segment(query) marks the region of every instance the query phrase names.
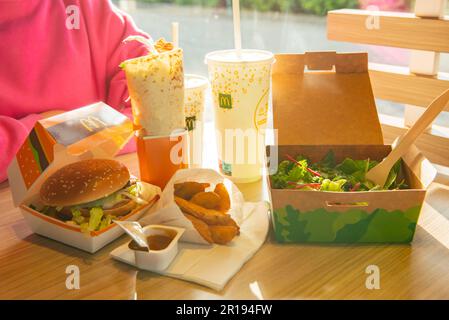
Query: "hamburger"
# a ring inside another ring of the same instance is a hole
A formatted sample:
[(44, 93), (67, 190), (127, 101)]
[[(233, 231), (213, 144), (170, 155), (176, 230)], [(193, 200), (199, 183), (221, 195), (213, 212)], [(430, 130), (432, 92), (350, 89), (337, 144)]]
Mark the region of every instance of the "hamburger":
[(131, 176), (127, 167), (117, 161), (109, 159), (89, 159), (66, 165), (55, 172), (42, 184), (39, 194), (40, 204), (30, 206), (36, 210), (47, 215), (80, 227), (84, 231), (93, 231), (100, 230), (111, 224), (113, 219), (118, 219), (130, 213), (137, 208), (148, 203), (155, 195), (148, 187), (148, 185)]

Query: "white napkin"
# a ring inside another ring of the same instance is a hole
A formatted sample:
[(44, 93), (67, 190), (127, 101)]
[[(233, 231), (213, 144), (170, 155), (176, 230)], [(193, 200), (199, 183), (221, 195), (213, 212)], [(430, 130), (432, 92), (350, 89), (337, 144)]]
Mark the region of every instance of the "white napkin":
[[(197, 283), (218, 291), (223, 289), (226, 284), (257, 251), (264, 242), (267, 235), (269, 226), (268, 213), (269, 208), (268, 203), (264, 202), (252, 203), (246, 202), (241, 206), (239, 223), (240, 225), (240, 235), (235, 238), (229, 245), (207, 245), (188, 243), (183, 242), (179, 243), (179, 252), (172, 264), (165, 270), (159, 273), (161, 274)], [(111, 252), (111, 256), (115, 259), (135, 266), (134, 252), (128, 248), (128, 244), (124, 244)], [(197, 180), (192, 177), (193, 182)]]

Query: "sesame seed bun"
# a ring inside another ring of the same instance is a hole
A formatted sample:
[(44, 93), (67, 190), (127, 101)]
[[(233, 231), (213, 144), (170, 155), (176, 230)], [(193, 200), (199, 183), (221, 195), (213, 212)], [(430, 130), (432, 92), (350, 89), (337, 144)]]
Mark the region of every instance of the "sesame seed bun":
[(118, 161), (107, 159), (88, 159), (67, 165), (61, 168), (51, 175), (42, 185), (40, 191), (40, 198), (45, 205), (57, 207), (64, 206), (73, 206), (97, 200), (107, 196), (121, 189), (128, 183), (130, 176), (128, 169)]

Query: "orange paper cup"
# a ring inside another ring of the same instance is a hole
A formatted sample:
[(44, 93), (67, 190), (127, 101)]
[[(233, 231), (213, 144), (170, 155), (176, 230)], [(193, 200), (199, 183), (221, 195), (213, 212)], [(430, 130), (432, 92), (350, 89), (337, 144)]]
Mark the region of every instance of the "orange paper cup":
[(159, 186), (162, 190), (167, 183), (178, 169), (188, 168), (189, 150), (189, 138), (187, 130), (178, 130), (167, 136), (142, 136), (138, 133), (136, 136), (137, 146), (137, 152), (139, 161), (140, 177), (142, 181)]

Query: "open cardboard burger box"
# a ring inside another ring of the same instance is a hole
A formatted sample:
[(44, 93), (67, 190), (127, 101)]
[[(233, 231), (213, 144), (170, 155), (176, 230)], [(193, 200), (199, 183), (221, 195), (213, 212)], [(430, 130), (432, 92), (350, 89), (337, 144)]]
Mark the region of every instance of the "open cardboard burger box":
[[(328, 151), (332, 149), (339, 164), (344, 158), (381, 160), (391, 151), (391, 146), (384, 144), (368, 72), (368, 59), (366, 53), (309, 52), (304, 54), (281, 54), (276, 56), (277, 61), (273, 70), (273, 104), (274, 128), (278, 130), (277, 160), (270, 160), (280, 162), (286, 159), (285, 154), (293, 156), (302, 155), (308, 157), (313, 163), (321, 160)], [(333, 192), (286, 189), (273, 189), (269, 181), (273, 208), (272, 217), (276, 240), (280, 242), (313, 243), (408, 243), (412, 241), (427, 188), (437, 174), (432, 165), (413, 147), (402, 159), (402, 172), (410, 189), (400, 190), (350, 192)], [(276, 146), (267, 146), (268, 159), (270, 150), (276, 150)]]
[[(91, 231), (89, 235), (81, 232), (80, 228), (41, 213), (29, 207), (39, 196), (40, 186), (54, 172), (65, 165), (85, 159), (94, 158), (112, 158), (129, 140), (133, 135), (133, 124), (127, 117), (102, 102), (94, 104), (49, 118), (38, 121), (11, 163), (8, 169), (8, 176), (14, 202), (18, 206), (33, 232), (83, 250), (93, 253), (117, 238), (125, 232), (115, 223), (99, 231)], [(150, 203), (140, 206), (122, 218), (122, 220), (137, 220), (146, 212), (157, 199), (156, 196)]]

